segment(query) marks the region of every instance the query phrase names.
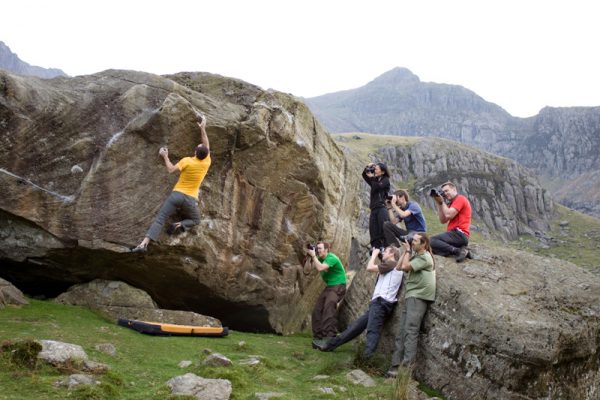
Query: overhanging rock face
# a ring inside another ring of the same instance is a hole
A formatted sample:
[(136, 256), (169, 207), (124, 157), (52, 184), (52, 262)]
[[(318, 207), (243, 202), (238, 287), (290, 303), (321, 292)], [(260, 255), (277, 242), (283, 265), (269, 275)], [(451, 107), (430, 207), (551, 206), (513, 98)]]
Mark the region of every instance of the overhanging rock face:
[[(320, 289), (321, 281), (301, 272), (302, 249), (308, 240), (329, 239), (342, 259), (347, 257), (357, 206), (358, 172), (348, 171), (344, 156), (301, 101), (289, 95), (267, 91), (243, 82), (209, 74), (182, 74), (166, 77), (136, 72), (112, 70), (89, 76), (43, 80), (0, 74), (0, 183), (4, 190), (0, 202), (0, 273), (26, 291), (54, 296), (73, 284), (99, 279), (121, 280), (147, 291), (162, 308), (191, 310), (214, 316), (233, 328), (290, 332), (300, 329)], [(201, 138), (194, 117), (195, 108), (206, 115), (213, 163), (202, 187), (200, 200), (201, 224), (194, 230), (177, 237), (162, 237), (144, 257), (122, 252), (139, 242), (178, 178), (167, 173), (157, 150), (167, 145), (173, 162), (191, 154)]]

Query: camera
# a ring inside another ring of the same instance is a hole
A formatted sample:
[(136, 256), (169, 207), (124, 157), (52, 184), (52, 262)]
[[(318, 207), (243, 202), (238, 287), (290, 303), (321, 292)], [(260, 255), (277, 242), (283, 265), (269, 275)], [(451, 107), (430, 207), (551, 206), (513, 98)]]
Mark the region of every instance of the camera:
[(436, 188), (432, 188), (430, 191), (429, 195), (432, 197), (440, 197), (444, 198), (446, 197), (444, 192)]
[(374, 174), (375, 172), (375, 166), (367, 166), (365, 169), (366, 172), (369, 173), (370, 173)]
[[(380, 248), (379, 246), (379, 251), (378, 258), (381, 260), (383, 258), (383, 254), (385, 249), (385, 247), (381, 246)], [(372, 256), (373, 250), (376, 248), (372, 247), (369, 251), (369, 256)]]
[(410, 235), (402, 235), (404, 236), (399, 236), (399, 240), (402, 242), (405, 242), (409, 244), (410, 245), (412, 245), (413, 239), (414, 238)]
[(306, 246), (308, 250), (311, 250), (316, 251), (316, 245), (309, 243), (308, 242), (307, 246)]
[(386, 194), (386, 201), (391, 202), (393, 198), (393, 196), (388, 194), (387, 196)]

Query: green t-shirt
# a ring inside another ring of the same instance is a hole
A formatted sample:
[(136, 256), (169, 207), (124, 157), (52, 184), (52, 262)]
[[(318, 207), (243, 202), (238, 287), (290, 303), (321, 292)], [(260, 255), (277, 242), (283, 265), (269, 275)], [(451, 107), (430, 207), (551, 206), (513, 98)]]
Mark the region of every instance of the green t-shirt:
[(428, 251), (420, 255), (414, 255), (410, 260), (411, 270), (406, 281), (406, 291), (405, 298), (413, 297), (429, 301), (434, 301), (436, 288), (436, 276), (435, 271), (433, 268), (433, 260), (431, 255)]
[(318, 259), (323, 264), (327, 264), (329, 267), (327, 271), (321, 271), (320, 273), (322, 278), (327, 286), (332, 286), (346, 283), (346, 276), (344, 268), (340, 260), (336, 255), (332, 253), (328, 253), (324, 259)]

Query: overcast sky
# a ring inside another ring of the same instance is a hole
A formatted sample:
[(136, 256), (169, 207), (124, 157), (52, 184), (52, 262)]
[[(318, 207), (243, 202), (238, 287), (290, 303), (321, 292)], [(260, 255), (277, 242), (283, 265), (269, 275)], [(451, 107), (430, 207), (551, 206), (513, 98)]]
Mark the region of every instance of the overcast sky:
[(0, 9), (0, 39), (23, 60), (33, 65), (60, 68), (70, 75), (88, 74), (111, 68), (138, 70), (161, 74), (189, 71), (204, 71), (242, 79), (259, 86), (308, 97), (362, 86), (383, 73), (397, 66), (408, 68), (423, 81), (462, 85), (519, 117), (533, 116), (544, 106), (600, 106), (600, 2), (592, 0), (545, 1), (527, 0), (354, 1), (322, 0), (287, 1), (233, 0), (200, 1), (196, 0), (141, 1), (125, 0), (80, 1), (54, 0), (3, 0)]

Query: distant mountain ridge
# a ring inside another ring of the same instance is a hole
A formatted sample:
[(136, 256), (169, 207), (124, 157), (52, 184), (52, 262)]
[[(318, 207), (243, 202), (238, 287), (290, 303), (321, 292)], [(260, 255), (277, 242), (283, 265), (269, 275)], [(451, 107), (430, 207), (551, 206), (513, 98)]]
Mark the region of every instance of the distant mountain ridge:
[(4, 42), (0, 41), (0, 69), (3, 69), (9, 72), (21, 75), (34, 76), (47, 79), (59, 76), (68, 76), (65, 72), (60, 69), (54, 68), (45, 68), (37, 66), (33, 66), (23, 61), (14, 53), (10, 49)]
[[(485, 100), (463, 86), (424, 82), (406, 68), (393, 68), (362, 87), (306, 99), (306, 103), (324, 126), (332, 132), (363, 132), (407, 136), (441, 137), (472, 145), (487, 151), (516, 160), (536, 173), (546, 182), (555, 199), (579, 210), (600, 217), (600, 205), (596, 200), (600, 195), (574, 187), (566, 193), (562, 189), (566, 183), (573, 185), (572, 180), (584, 175), (590, 178), (582, 180), (589, 187), (600, 187), (600, 166), (600, 107), (577, 107), (559, 108), (545, 107), (538, 115), (528, 118), (514, 117), (499, 106)], [(587, 193), (584, 197), (572, 197), (570, 193)]]

